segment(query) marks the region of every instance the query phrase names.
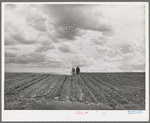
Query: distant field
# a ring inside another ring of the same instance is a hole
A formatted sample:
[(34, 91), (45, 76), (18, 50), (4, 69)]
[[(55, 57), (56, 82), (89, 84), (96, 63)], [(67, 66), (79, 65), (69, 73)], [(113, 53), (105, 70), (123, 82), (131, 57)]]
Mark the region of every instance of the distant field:
[(5, 73), (5, 84), (4, 91), (5, 89), (4, 96), (5, 100), (4, 101), (4, 106), (5, 110), (145, 110), (145, 73), (134, 73), (81, 73), (80, 77), (72, 77), (68, 75), (45, 74), (29, 73)]

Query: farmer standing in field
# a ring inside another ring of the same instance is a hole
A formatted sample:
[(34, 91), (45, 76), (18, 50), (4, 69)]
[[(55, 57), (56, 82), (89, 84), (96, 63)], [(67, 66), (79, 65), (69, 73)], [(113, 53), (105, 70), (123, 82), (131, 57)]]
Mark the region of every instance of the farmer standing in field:
[(80, 72), (80, 68), (77, 66), (76, 71), (76, 73), (79, 77)]
[(73, 66), (72, 71), (72, 76), (76, 75), (75, 74), (75, 68)]

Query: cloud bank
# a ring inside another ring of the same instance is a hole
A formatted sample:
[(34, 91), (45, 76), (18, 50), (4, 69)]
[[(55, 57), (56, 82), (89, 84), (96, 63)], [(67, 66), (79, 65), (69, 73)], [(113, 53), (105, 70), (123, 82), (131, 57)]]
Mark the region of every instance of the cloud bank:
[(93, 4), (89, 5), (83, 4), (7, 4), (5, 7), (5, 33), (4, 37), (5, 45), (5, 52), (8, 56), (15, 55), (16, 62), (12, 64), (8, 62), (5, 62), (6, 70), (11, 71), (19, 70), (26, 71), (43, 72), (70, 73), (70, 69), (74, 66), (80, 66), (82, 72), (122, 72), (145, 71), (145, 27), (144, 29), (145, 18), (144, 14), (145, 10), (143, 4), (134, 4), (136, 5), (128, 4), (109, 4)]

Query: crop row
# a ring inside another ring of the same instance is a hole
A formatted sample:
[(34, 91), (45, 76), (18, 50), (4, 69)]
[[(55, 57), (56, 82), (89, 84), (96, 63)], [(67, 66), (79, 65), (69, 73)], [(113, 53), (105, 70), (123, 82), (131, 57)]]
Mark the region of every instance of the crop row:
[(41, 76), (36, 77), (38, 76), (31, 77), (33, 78), (25, 79), (23, 80), (16, 84), (16, 82), (14, 86), (14, 87), (7, 91), (6, 90), (6, 94), (10, 94), (8, 95), (13, 94), (15, 94), (28, 87), (32, 85), (33, 84), (34, 84), (47, 77), (47, 75), (39, 75)]
[(21, 97), (35, 97), (36, 93), (38, 93), (38, 91), (39, 91), (46, 86), (47, 86), (47, 85), (49, 81), (50, 78), (51, 80), (52, 76), (53, 75), (48, 75), (48, 76), (37, 83), (33, 84), (27, 88), (21, 91), (20, 93)]
[(57, 81), (58, 83), (61, 78), (62, 77), (59, 77), (53, 76), (49, 81), (47, 86), (40, 90), (37, 94), (37, 96), (41, 97), (41, 96), (45, 97), (46, 96), (50, 93), (51, 93), (51, 91), (53, 88), (57, 83)]
[(56, 83), (49, 93), (44, 97), (51, 99), (54, 99), (54, 97), (60, 97), (60, 92), (63, 87), (64, 83), (66, 79), (66, 76), (64, 76), (60, 77), (60, 78), (55, 80), (55, 84)]
[(127, 102), (127, 101), (123, 96), (118, 93), (116, 89), (111, 86), (104, 84), (100, 83), (102, 82), (100, 81), (94, 77), (92, 76), (88, 76), (86, 75), (89, 80), (91, 81), (93, 85), (98, 87), (102, 92), (103, 90), (103, 94), (104, 92), (106, 99), (107, 97), (107, 101), (109, 101), (109, 102), (113, 100), (117, 102), (117, 103), (126, 104)]
[[(107, 76), (100, 75), (96, 74), (98, 75), (94, 74), (95, 75), (89, 74), (92, 76), (98, 77), (99, 78), (103, 81), (109, 82), (109, 84), (114, 85), (118, 87), (122, 87), (122, 88), (126, 87), (126, 83), (122, 81), (125, 81), (123, 79), (119, 79), (116, 77), (110, 75), (106, 77)], [(112, 82), (112, 80), (113, 80), (113, 81)]]
[[(5, 73), (4, 77), (5, 75), (5, 81), (10, 80), (8, 79), (13, 79), (19, 77), (18, 74), (11, 74)], [(22, 75), (23, 75), (23, 74), (22, 73)], [(21, 76), (21, 75), (20, 74), (20, 76)]]
[[(12, 77), (13, 78), (9, 79), (6, 77), (5, 78), (5, 83), (7, 84), (11, 84), (11, 82), (16, 81), (21, 81), (19, 80), (24, 79), (33, 75), (34, 74), (20, 74), (20, 75)], [(7, 79), (6, 80), (6, 78), (7, 78)]]
[(70, 87), (71, 83), (71, 79), (68, 75), (67, 78), (65, 82), (64, 81), (64, 85), (61, 91), (60, 92), (60, 98), (59, 96), (60, 100), (69, 101), (71, 97), (70, 93), (71, 89)]
[(113, 81), (113, 85), (114, 83), (117, 87), (119, 83), (119, 86), (122, 86), (120, 85), (125, 86), (128, 84), (130, 86), (138, 86), (142, 84), (143, 84), (145, 83), (141, 81), (144, 81), (144, 78), (141, 76), (135, 76), (137, 77), (133, 76), (122, 76), (124, 75), (120, 76), (118, 76), (120, 75), (116, 76), (112, 74), (111, 74), (107, 77), (106, 77), (101, 74), (92, 74), (94, 77), (95, 75), (102, 78), (106, 78), (110, 80), (110, 83), (112, 79)]
[(86, 85), (91, 91), (94, 95), (96, 99), (97, 100), (99, 101), (97, 102), (107, 102), (107, 98), (103, 91), (96, 86), (92, 84), (90, 80), (84, 75), (81, 75), (81, 79), (82, 78)]
[[(120, 88), (119, 86), (116, 86), (115, 84), (112, 83), (115, 83), (116, 81), (112, 79), (111, 81), (109, 78), (106, 78), (102, 76), (101, 78), (100, 76), (94, 76), (94, 75), (92, 76), (92, 75), (89, 75), (95, 79), (100, 83), (112, 89), (120, 94), (120, 95), (124, 94), (124, 90), (121, 89)], [(120, 93), (121, 93), (121, 94)]]
[(130, 80), (129, 82), (125, 82), (124, 78), (120, 79), (122, 78), (119, 79), (115, 77), (113, 78), (114, 77), (110, 78), (107, 78), (101, 75), (102, 76), (98, 76), (97, 74), (97, 76), (94, 74), (90, 76), (98, 77), (100, 80), (107, 82), (111, 85), (119, 88), (124, 90), (125, 91), (130, 91), (128, 90), (132, 91), (136, 89), (143, 89), (144, 85), (144, 84), (142, 82), (138, 82), (143, 84), (143, 85), (139, 84), (138, 83), (134, 84), (135, 82), (133, 81), (137, 81), (136, 82), (140, 80)]
[(81, 93), (81, 97), (82, 101), (95, 102), (97, 102), (97, 100), (94, 95), (86, 85), (82, 79), (80, 78), (78, 81), (78, 85), (80, 86), (81, 90), (80, 89)]
[(95, 75), (89, 75), (95, 78), (101, 82), (101, 83), (106, 84), (108, 85), (106, 86), (110, 86), (113, 87), (118, 90), (125, 89), (126, 89), (127, 85), (127, 84), (122, 83), (124, 82), (120, 82), (123, 80), (119, 81), (121, 80), (116, 80), (116, 78), (111, 78), (105, 77), (101, 75), (98, 75), (100, 76), (93, 74)]
[[(118, 94), (117, 98), (120, 96), (125, 99), (121, 100), (119, 99), (122, 104), (126, 104), (126, 102), (137, 104), (139, 104), (138, 101), (139, 103), (138, 99), (139, 101), (139, 97), (136, 97), (132, 92), (131, 90), (131, 92), (127, 92), (127, 91), (116, 88), (117, 87), (109, 84), (111, 82), (105, 81), (103, 81), (99, 78), (94, 76), (94, 80), (95, 79), (101, 83), (104, 83), (102, 84), (106, 85), (112, 89), (112, 93), (116, 93), (116, 91), (119, 95)], [(140, 93), (136, 91), (136, 95), (137, 95)], [(141, 96), (143, 95), (145, 94), (141, 94)], [(106, 77), (105, 79), (107, 79)], [(143, 98), (142, 100), (144, 100)], [(113, 80), (112, 81), (113, 83)]]
[(74, 80), (72, 81), (75, 85), (76, 89), (76, 100), (81, 102), (86, 100), (83, 99), (85, 98), (85, 94), (82, 90), (81, 84), (79, 84), (80, 80), (79, 82), (80, 79), (78, 78), (74, 78)]
[(9, 91), (17, 87), (18, 86), (19, 86), (25, 82), (29, 80), (29, 81), (35, 78), (37, 78), (37, 76), (33, 75), (31, 76), (28, 78), (29, 77), (18, 80), (11, 81), (11, 83), (9, 84), (5, 84), (5, 91)]

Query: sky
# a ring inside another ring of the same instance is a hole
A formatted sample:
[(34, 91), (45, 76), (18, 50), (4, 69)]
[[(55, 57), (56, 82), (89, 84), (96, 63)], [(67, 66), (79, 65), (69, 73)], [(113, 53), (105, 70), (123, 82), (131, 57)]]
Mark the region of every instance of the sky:
[(5, 7), (5, 28), (4, 32), (5, 62), (5, 70), (9, 72), (42, 72), (66, 74), (70, 74), (72, 67), (80, 66), (81, 72), (145, 72), (145, 4), (6, 4)]

